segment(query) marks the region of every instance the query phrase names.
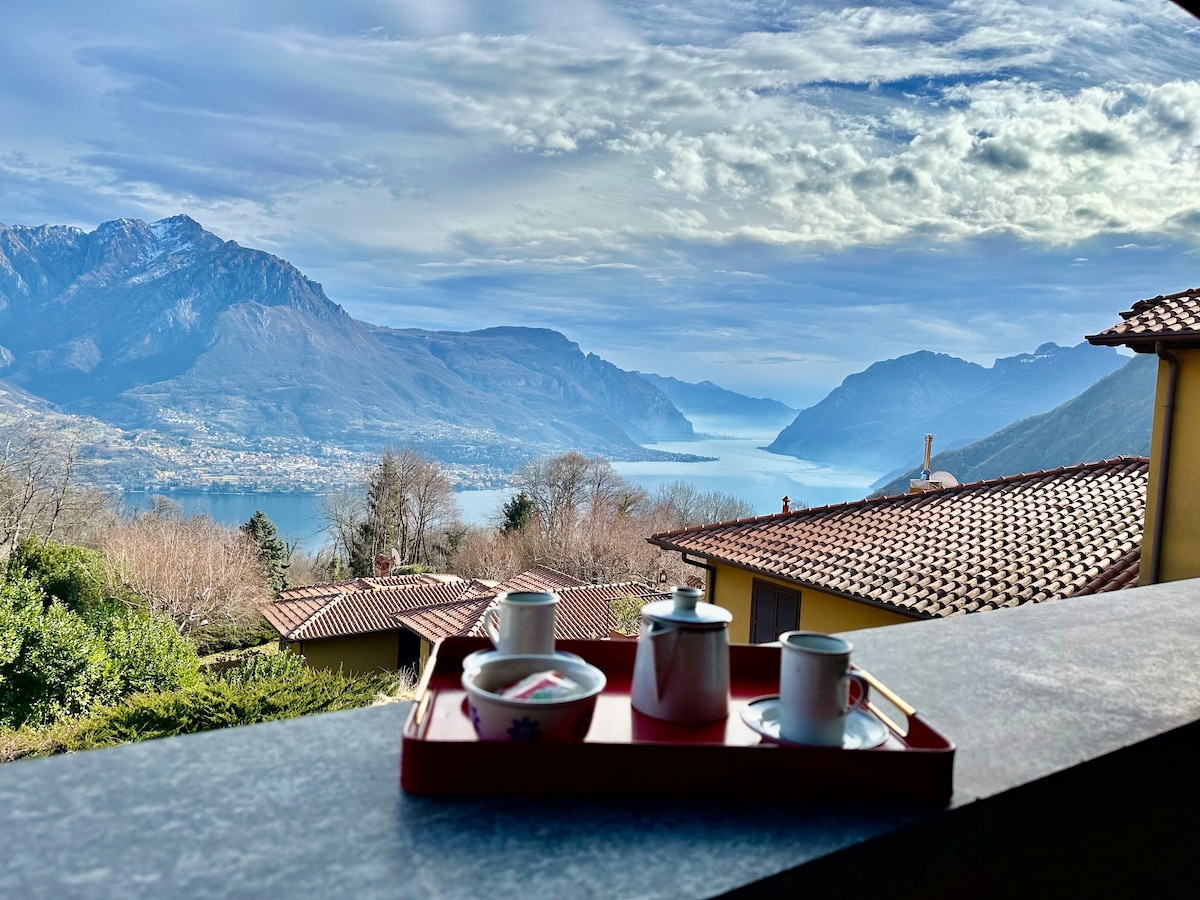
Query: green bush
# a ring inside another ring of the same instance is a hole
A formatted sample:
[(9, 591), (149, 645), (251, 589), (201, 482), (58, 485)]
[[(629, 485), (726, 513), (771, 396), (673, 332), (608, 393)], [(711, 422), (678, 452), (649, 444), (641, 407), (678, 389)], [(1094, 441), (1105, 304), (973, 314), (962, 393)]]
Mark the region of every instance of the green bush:
[(226, 667), (210, 677), (211, 681), (219, 681), (233, 685), (243, 685), (257, 681), (279, 681), (301, 677), (306, 669), (304, 656), (292, 653), (253, 654), (236, 665)]
[(50, 542), (43, 545), (37, 538), (25, 538), (9, 557), (6, 572), (8, 580), (32, 579), (39, 585), (49, 598), (56, 599), (73, 612), (84, 612), (90, 608), (104, 606), (109, 599), (105, 556), (100, 552), (81, 547)]
[(280, 635), (264, 618), (260, 617), (250, 625), (239, 625), (227, 623), (218, 623), (195, 630), (190, 636), (196, 647), (198, 654), (203, 657), (216, 653), (255, 647), (278, 640)]
[(56, 601), (48, 601), (42, 589), (30, 579), (18, 579), (0, 583), (0, 725), (15, 726), (48, 724), (63, 716), (77, 715), (96, 703), (111, 700), (117, 696), (103, 640), (83, 619)]
[(121, 704), (97, 710), (63, 744), (63, 750), (81, 750), (129, 742), (368, 706), (381, 694), (394, 689), (395, 678), (386, 674), (352, 677), (305, 669), (287, 680), (271, 679), (232, 683), (217, 679), (193, 688), (172, 692), (134, 695)]
[(199, 684), (199, 659), (192, 643), (180, 635), (169, 620), (134, 611), (127, 611), (122, 615), (108, 618), (99, 624), (109, 662), (111, 679), (117, 697), (148, 691), (168, 691)]
[(62, 720), (46, 728), (0, 729), (0, 762), (111, 746), (148, 739), (366, 706), (385, 698), (390, 700), (413, 699), (412, 681), (403, 674), (352, 676), (304, 669), (287, 678), (268, 678), (236, 684), (217, 679), (178, 691), (134, 695), (112, 705), (95, 708), (86, 718)]

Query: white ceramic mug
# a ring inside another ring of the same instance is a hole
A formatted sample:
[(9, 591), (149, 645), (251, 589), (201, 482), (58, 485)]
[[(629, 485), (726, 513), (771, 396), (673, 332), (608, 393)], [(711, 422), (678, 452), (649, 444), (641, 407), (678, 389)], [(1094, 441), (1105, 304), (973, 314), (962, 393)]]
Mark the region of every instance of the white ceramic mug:
[[(791, 631), (780, 634), (781, 654), (780, 687), (780, 737), (787, 741), (813, 745), (841, 747), (843, 743), (845, 718), (867, 701), (868, 689), (866, 681), (850, 669), (851, 643), (841, 638), (817, 632)], [(853, 705), (849, 700), (850, 681), (858, 682), (860, 690)]]
[(558, 594), (546, 592), (507, 592), (499, 595), (487, 609), (483, 617), (483, 630), (491, 640), (500, 654), (520, 654), (549, 655), (554, 653), (556, 608), (559, 601)]

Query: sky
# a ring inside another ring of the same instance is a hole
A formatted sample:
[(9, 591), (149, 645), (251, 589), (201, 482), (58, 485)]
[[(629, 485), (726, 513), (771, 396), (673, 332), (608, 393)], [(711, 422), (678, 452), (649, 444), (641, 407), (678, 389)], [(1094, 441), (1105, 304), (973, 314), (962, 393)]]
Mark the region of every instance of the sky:
[(670, 375), (806, 407), (871, 362), (927, 349), (986, 364), (1051, 341), (1068, 346), (1113, 324), (1135, 300), (1200, 285), (1200, 22), (1175, 5), (1155, 0), (982, 0), (855, 5), (844, 2), (563, 0), (176, 0), (44, 0), (6, 6), (0, 50), (0, 223), (95, 226), (110, 219), (189, 215), (219, 236), (291, 261), (354, 317), (380, 325), (459, 331), (505, 325), (551, 328), (621, 368)]

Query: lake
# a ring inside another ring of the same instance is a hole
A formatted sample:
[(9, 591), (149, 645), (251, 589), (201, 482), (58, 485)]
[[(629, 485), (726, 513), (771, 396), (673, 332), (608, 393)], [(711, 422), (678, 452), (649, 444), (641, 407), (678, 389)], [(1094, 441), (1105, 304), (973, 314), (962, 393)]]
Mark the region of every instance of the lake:
[[(774, 434), (756, 437), (726, 438), (647, 445), (657, 449), (719, 458), (711, 462), (619, 462), (612, 464), (621, 474), (650, 491), (661, 484), (677, 480), (689, 481), (702, 491), (719, 491), (737, 496), (751, 503), (757, 516), (780, 511), (782, 498), (787, 494), (795, 507), (801, 504), (816, 506), (863, 498), (883, 472), (839, 468), (769, 453), (759, 448), (774, 438)], [(191, 515), (203, 513), (224, 524), (242, 525), (259, 509), (271, 519), (285, 540), (311, 553), (329, 541), (321, 521), (320, 495), (299, 493), (241, 493), (163, 492)], [(512, 489), (457, 492), (455, 496), (465, 522), (478, 525), (499, 523), (501, 505), (512, 497)], [(127, 493), (123, 499), (130, 510), (147, 509), (153, 494)]]

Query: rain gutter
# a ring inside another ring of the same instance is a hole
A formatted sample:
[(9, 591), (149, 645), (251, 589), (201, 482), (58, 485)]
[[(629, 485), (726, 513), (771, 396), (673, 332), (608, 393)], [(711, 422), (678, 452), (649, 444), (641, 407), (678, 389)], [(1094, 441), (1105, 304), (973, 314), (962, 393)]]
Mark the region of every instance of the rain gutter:
[(686, 564), (706, 570), (709, 576), (707, 583), (708, 602), (714, 602), (717, 573), (716, 567), (699, 560), (690, 559), (686, 551), (681, 551), (681, 560)]
[(1178, 377), (1178, 360), (1175, 355), (1165, 350), (1162, 342), (1158, 340), (1153, 348), (1157, 356), (1169, 366), (1164, 402), (1162, 428), (1160, 438), (1160, 455), (1162, 462), (1156, 487), (1155, 502), (1155, 520), (1153, 524), (1152, 544), (1153, 548), (1147, 584), (1156, 584), (1160, 582), (1162, 551), (1162, 542), (1169, 475)]

